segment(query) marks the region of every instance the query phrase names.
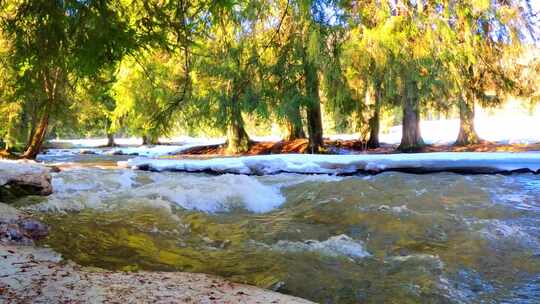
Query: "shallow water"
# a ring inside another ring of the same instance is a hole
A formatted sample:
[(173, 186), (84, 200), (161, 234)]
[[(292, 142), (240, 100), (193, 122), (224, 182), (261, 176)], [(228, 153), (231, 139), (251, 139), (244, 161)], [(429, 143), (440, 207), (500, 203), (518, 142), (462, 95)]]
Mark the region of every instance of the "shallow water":
[(202, 174), (144, 172), (125, 169), (101, 169), (87, 164), (80, 168), (70, 168), (53, 175), (54, 194), (47, 198), (29, 198), (16, 202), (19, 206), (37, 213), (51, 226), (51, 235), (45, 242), (66, 257), (84, 265), (125, 270), (153, 270), (205, 272), (325, 303), (538, 303), (540, 299), (540, 176), (531, 174), (511, 175), (467, 175), (446, 174), (414, 175), (399, 173), (386, 173), (374, 176), (339, 177), (286, 174), (259, 177), (236, 175), (213, 176)]

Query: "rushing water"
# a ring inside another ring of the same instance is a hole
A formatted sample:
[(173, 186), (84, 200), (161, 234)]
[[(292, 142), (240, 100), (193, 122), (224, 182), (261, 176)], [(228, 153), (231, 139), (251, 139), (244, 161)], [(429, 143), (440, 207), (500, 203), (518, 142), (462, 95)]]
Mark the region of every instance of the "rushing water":
[(70, 168), (53, 175), (54, 194), (47, 198), (28, 198), (17, 202), (20, 206), (38, 214), (51, 226), (51, 235), (45, 242), (66, 257), (84, 265), (123, 270), (152, 270), (206, 272), (324, 303), (537, 303), (540, 299), (540, 176), (528, 174), (506, 176), (441, 174), (419, 175), (388, 173), (372, 176), (338, 177), (285, 174), (259, 177), (236, 175), (215, 176), (200, 174), (147, 172), (85, 165), (79, 168)]

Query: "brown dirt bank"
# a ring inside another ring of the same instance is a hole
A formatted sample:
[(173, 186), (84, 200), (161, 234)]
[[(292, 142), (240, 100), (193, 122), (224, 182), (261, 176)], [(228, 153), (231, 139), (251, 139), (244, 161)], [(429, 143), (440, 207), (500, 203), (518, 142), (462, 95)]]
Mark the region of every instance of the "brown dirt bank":
[[(515, 152), (540, 151), (540, 143), (530, 144), (505, 144), (485, 141), (478, 144), (466, 146), (442, 145), (426, 145), (423, 149), (417, 152)], [(361, 153), (376, 154), (384, 154), (401, 153), (397, 149), (397, 145), (381, 144), (381, 147), (374, 149), (366, 149), (366, 144), (359, 140), (333, 140), (325, 139), (324, 153), (333, 154), (357, 154)], [(249, 151), (240, 155), (259, 155), (276, 154), (299, 153), (308, 153), (308, 139), (297, 139), (299, 140), (271, 142), (270, 141), (260, 142), (253, 142)], [(226, 145), (208, 145), (194, 147), (181, 152), (176, 156), (210, 156), (208, 157), (226, 155)]]

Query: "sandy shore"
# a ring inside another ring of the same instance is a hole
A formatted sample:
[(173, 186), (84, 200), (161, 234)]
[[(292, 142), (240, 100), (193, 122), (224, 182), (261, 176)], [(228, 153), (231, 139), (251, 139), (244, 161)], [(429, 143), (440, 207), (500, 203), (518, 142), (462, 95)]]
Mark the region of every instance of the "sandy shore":
[(306, 300), (289, 296), (247, 285), (232, 283), (224, 279), (203, 274), (176, 272), (140, 272), (134, 273), (114, 272), (91, 268), (85, 268), (70, 262), (63, 261), (61, 257), (49, 249), (0, 243), (0, 303), (7, 303), (312, 303)]

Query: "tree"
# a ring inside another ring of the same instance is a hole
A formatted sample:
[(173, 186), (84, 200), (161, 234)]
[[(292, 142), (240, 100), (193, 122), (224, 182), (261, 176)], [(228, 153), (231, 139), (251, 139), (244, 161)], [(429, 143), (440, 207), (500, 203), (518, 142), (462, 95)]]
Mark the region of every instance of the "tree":
[[(391, 47), (388, 43), (389, 27), (377, 26), (389, 17), (388, 13), (377, 4), (363, 8), (372, 13), (365, 17), (371, 18), (365, 24), (361, 24), (351, 31), (345, 54), (347, 70), (346, 74), (349, 84), (355, 88), (357, 92), (353, 102), (358, 105), (349, 108), (356, 113), (358, 127), (367, 124), (368, 139), (366, 144), (367, 148), (376, 148), (380, 146), (379, 139), (381, 110), (384, 104), (390, 102), (390, 93), (394, 84), (391, 77), (392, 73)], [(369, 116), (364, 115), (367, 111)]]
[[(525, 38), (522, 28), (530, 28), (531, 20), (526, 14), (526, 10), (520, 3), (511, 1), (487, 1), (482, 3), (475, 1), (462, 1), (454, 3), (448, 3), (448, 8), (452, 8), (451, 16), (455, 21), (449, 27), (447, 46), (452, 53), (452, 60), (447, 61), (452, 77), (447, 81), (455, 81), (454, 95), (458, 105), (460, 116), (460, 130), (455, 145), (466, 145), (478, 143), (480, 139), (476, 132), (474, 125), (475, 107), (477, 103), (487, 106), (497, 104), (502, 101), (497, 96), (513, 90), (517, 84), (513, 81), (512, 68), (506, 65), (504, 60), (509, 50), (519, 50), (521, 44)], [(494, 91), (498, 95), (489, 95), (486, 91)], [(520, 56), (518, 52), (512, 56)]]
[(116, 106), (111, 114), (112, 120), (111, 130), (124, 130), (129, 134), (138, 136), (143, 138), (143, 144), (156, 145), (164, 129), (172, 129), (176, 122), (172, 119), (164, 122), (160, 128), (155, 125), (151, 113), (159, 113), (175, 98), (179, 86), (178, 80), (183, 74), (182, 65), (178, 63), (174, 54), (157, 50), (152, 50), (145, 53), (140, 53), (136, 57), (130, 56), (125, 58), (120, 65), (117, 77), (118, 79), (111, 89), (114, 102)]
[(8, 39), (12, 42), (11, 52), (14, 69), (18, 71), (15, 81), (15, 95), (26, 103), (32, 104), (34, 118), (28, 138), (28, 144), (22, 156), (26, 158), (36, 158), (44, 141), (51, 122), (69, 100), (69, 96), (78, 78), (95, 73), (105, 64), (112, 63), (121, 58), (131, 43), (128, 26), (119, 16), (119, 2), (93, 1), (38, 1), (14, 0), (5, 2), (1, 6), (2, 26)]

